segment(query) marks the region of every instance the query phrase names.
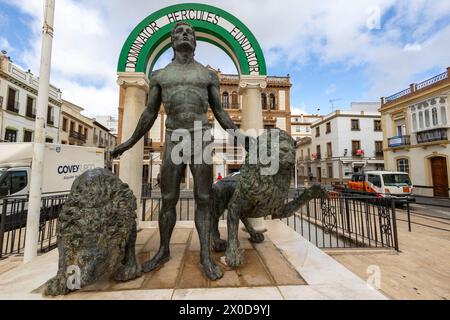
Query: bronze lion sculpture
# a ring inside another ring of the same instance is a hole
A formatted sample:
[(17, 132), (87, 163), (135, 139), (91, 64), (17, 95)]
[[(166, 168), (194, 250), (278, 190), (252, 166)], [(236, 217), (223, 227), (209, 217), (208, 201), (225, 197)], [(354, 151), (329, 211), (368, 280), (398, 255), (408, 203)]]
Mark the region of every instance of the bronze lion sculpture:
[(136, 262), (135, 251), (135, 245), (137, 233), (136, 226), (136, 200), (130, 188), (117, 177), (109, 171), (104, 169), (88, 170), (75, 180), (70, 193), (59, 216), (58, 237), (59, 262), (57, 275), (45, 284), (44, 295), (54, 296), (66, 294), (72, 291), (93, 283), (104, 276), (112, 275), (116, 281), (127, 281), (140, 276), (140, 268)]
[[(293, 215), (302, 205), (315, 198), (326, 198), (328, 193), (319, 185), (314, 185), (300, 194), (293, 200), (286, 203), (288, 196), (291, 179), (295, 164), (295, 141), (288, 133), (280, 129), (267, 130), (253, 142), (258, 146), (258, 158), (256, 164), (251, 164), (248, 153), (239, 175), (224, 178), (213, 185), (212, 216), (212, 226), (211, 235), (213, 247), (217, 251), (226, 251), (225, 258), (228, 265), (232, 267), (236, 267), (243, 263), (243, 259), (239, 252), (238, 229), (240, 219), (249, 233), (251, 242), (258, 243), (264, 241), (264, 233), (255, 231), (249, 222), (248, 218), (260, 218), (270, 216), (274, 219), (286, 218)], [(261, 169), (269, 165), (261, 163), (260, 148), (267, 144), (268, 157), (279, 162), (278, 170), (272, 174), (264, 175)], [(227, 241), (221, 240), (218, 228), (218, 221), (227, 209), (227, 221), (228, 237)]]

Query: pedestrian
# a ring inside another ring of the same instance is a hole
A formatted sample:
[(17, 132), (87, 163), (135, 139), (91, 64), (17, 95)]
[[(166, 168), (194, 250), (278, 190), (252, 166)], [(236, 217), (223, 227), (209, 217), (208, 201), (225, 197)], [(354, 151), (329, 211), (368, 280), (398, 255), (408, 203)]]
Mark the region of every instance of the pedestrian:
[(219, 172), (217, 177), (217, 181), (219, 181), (223, 179), (223, 177), (222, 177), (220, 172)]
[(159, 172), (157, 175), (157, 182), (156, 186), (160, 186), (161, 181), (161, 177)]

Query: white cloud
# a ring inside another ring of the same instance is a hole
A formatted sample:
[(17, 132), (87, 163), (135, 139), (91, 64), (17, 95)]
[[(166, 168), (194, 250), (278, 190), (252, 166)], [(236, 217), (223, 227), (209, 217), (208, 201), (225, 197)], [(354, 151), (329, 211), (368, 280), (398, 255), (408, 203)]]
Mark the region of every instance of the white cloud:
[(325, 94), (328, 95), (329, 95), (336, 92), (337, 88), (335, 84), (331, 84), (325, 91)]
[(405, 45), (404, 50), (405, 51), (420, 51), (422, 50), (422, 46), (421, 45), (417, 43), (412, 43), (414, 44), (409, 44)]
[(294, 115), (300, 115), (304, 114), (302, 115), (308, 114), (305, 109), (301, 107), (291, 106), (291, 114)]
[[(355, 66), (364, 68), (369, 86), (366, 98), (378, 100), (380, 96), (389, 94), (413, 81), (415, 76), (433, 68), (445, 68), (449, 65), (448, 53), (450, 49), (450, 26), (445, 26), (435, 31), (435, 22), (450, 17), (450, 1), (405, 0), (313, 1), (285, 0), (281, 3), (273, 0), (231, 0), (227, 1), (209, 0), (203, 2), (223, 8), (242, 20), (253, 32), (265, 51), (269, 72), (273, 72), (273, 65), (284, 65), (293, 73), (299, 71), (306, 64), (318, 61), (321, 65), (340, 64), (350, 69)], [(150, 13), (169, 5), (180, 3), (176, 0), (161, 1), (135, 0), (131, 3), (118, 0), (103, 1), (73, 0), (58, 0), (56, 4), (55, 34), (52, 67), (52, 83), (62, 89), (64, 97), (85, 108), (89, 114), (104, 114), (107, 109), (115, 115), (118, 102), (118, 88), (115, 82), (118, 57), (123, 43), (133, 28)], [(32, 50), (24, 53), (19, 60), (37, 73), (39, 66), (42, 8), (42, 1), (18, 0), (8, 0), (33, 17), (29, 23), (32, 30), (30, 41)], [(219, 50), (209, 45), (199, 45), (197, 59), (214, 67), (220, 67), (223, 72), (234, 72), (235, 68), (230, 59)], [(395, 8), (393, 16), (387, 21), (381, 21), (382, 30), (369, 30), (368, 23), (373, 18), (374, 8), (378, 8), (384, 14), (388, 9)], [(162, 66), (170, 60), (171, 52), (163, 56), (157, 66)], [(410, 30), (407, 43), (404, 42), (405, 30)]]
[(9, 39), (3, 38), (5, 37), (0, 37), (0, 50), (5, 50), (9, 53), (10, 53), (14, 50), (13, 49), (11, 45), (8, 40)]

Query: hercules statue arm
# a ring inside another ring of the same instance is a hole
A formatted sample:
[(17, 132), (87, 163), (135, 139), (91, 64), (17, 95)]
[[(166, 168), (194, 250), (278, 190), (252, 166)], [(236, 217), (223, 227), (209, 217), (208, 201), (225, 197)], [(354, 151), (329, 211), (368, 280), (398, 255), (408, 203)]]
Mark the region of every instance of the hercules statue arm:
[(219, 80), (216, 74), (211, 72), (212, 82), (208, 89), (209, 100), (209, 104), (214, 115), (217, 120), (221, 126), (225, 130), (229, 129), (234, 130), (234, 137), (238, 138), (238, 142), (243, 143), (246, 151), (249, 151), (249, 144), (257, 141), (253, 138), (245, 135), (241, 131), (232, 120), (227, 112), (223, 109), (220, 97)]
[(133, 147), (146, 133), (150, 130), (158, 116), (161, 104), (161, 89), (159, 85), (155, 83), (151, 83), (148, 101), (149, 101), (146, 110), (142, 114), (139, 121), (137, 126), (133, 134), (130, 139), (116, 147), (111, 154), (111, 158), (115, 158), (121, 155), (126, 151)]

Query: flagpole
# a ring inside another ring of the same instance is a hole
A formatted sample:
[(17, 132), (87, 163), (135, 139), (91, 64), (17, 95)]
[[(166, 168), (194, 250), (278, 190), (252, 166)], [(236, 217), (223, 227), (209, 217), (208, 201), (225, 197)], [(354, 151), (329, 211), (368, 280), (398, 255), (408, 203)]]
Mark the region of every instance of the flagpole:
[(42, 190), (43, 170), (45, 145), (45, 134), (46, 116), (48, 104), (52, 45), (55, 4), (55, 0), (45, 0), (44, 15), (44, 20), (42, 34), (42, 43), (40, 69), (39, 84), (39, 88), (37, 100), (37, 109), (35, 127), (33, 150), (33, 158), (32, 163), (29, 201), (27, 218), (26, 235), (24, 254), (24, 263), (32, 262), (37, 256), (39, 229), (40, 214)]

